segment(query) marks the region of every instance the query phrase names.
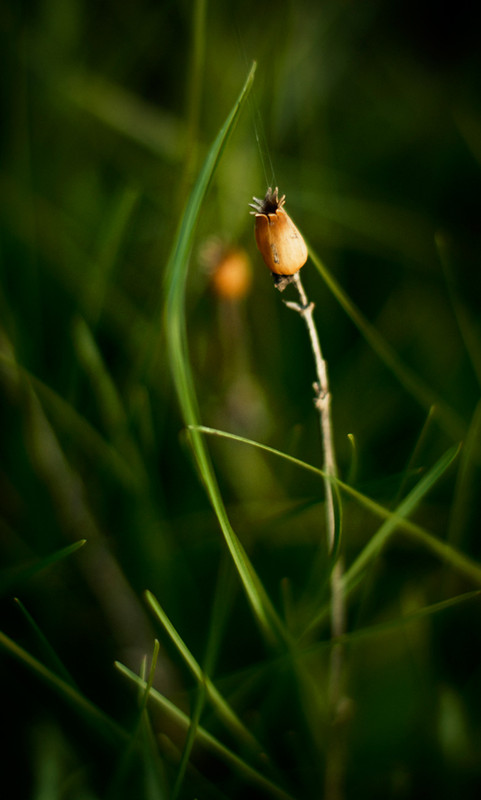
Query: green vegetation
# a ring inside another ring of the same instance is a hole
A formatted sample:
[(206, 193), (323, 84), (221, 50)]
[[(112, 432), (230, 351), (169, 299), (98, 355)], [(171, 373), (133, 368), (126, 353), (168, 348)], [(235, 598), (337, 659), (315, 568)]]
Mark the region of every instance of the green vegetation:
[[(480, 636), (481, 547), (478, 528), (481, 451), (481, 331), (479, 321), (481, 109), (477, 98), (480, 58), (473, 15), (460, 4), (448, 21), (431, 14), (429, 26), (410, 3), (287, 2), (281, 6), (213, 0), (97, 4), (79, 0), (12, 4), (2, 12), (3, 91), (0, 310), (0, 681), (4, 727), (2, 780), (20, 798), (39, 800), (263, 798), (347, 800), (355, 798), (475, 797), (481, 779)], [(248, 203), (271, 185), (287, 195), (286, 208), (308, 242), (310, 258), (302, 270), (329, 370), (339, 478), (325, 478), (312, 385), (316, 373), (304, 325), (281, 301), (294, 299), (289, 287), (279, 295), (256, 248)], [(331, 481), (343, 506), (338, 547), (344, 568), (334, 582), (326, 534), (324, 480)], [(337, 582), (346, 602), (343, 635), (331, 637), (331, 589)], [(230, 255), (243, 275), (236, 298), (217, 278)], [(333, 663), (339, 663), (340, 702), (332, 706)]]

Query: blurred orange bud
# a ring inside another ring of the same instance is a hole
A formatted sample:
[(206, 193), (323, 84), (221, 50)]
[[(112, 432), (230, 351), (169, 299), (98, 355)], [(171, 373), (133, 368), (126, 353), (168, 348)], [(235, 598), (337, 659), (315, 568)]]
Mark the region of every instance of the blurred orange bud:
[(255, 214), (255, 234), (257, 246), (266, 264), (275, 275), (293, 275), (303, 266), (307, 259), (308, 255), (307, 247), (301, 234), (290, 218), (282, 207), (285, 202), (285, 195), (278, 199), (278, 187), (273, 191), (269, 188), (263, 200), (253, 197), (254, 203), (250, 204)]
[(250, 260), (246, 252), (241, 248), (226, 250), (219, 259), (212, 272), (212, 285), (217, 295), (223, 299), (238, 300), (244, 297), (248, 292), (250, 288), (252, 280), (252, 273)]

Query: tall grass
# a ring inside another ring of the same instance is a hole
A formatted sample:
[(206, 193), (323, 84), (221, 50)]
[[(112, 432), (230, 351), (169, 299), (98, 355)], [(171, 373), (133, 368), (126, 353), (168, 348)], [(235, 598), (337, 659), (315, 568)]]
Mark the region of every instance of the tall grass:
[[(6, 109), (3, 139), (0, 298), (1, 570), (0, 683), (5, 724), (4, 791), (15, 777), (16, 797), (55, 798), (390, 798), (475, 796), (480, 776), (478, 691), (481, 558), (477, 533), (480, 438), (477, 279), (469, 267), (479, 255), (479, 242), (470, 222), (479, 187), (479, 124), (470, 95), (475, 55), (470, 51), (434, 68), (402, 27), (391, 4), (346, 9), (335, 2), (287, 4), (285, 12), (256, 4), (161, 4), (146, 2), (137, 7), (91, 8), (85, 3), (39, 3), (36, 11), (10, 8), (2, 27)], [(303, 275), (329, 368), (338, 475), (324, 473), (311, 384), (316, 375), (302, 324), (281, 302), (255, 248), (247, 203), (264, 189), (257, 140), (266, 147), (293, 217), (310, 244)], [(325, 533), (325, 484), (343, 499), (342, 589), (347, 627), (337, 638), (330, 631), (332, 558)], [(251, 258), (251, 291), (237, 301), (217, 295), (204, 265), (208, 253), (226, 253), (234, 245)], [(342, 701), (333, 720), (329, 701), (330, 654), (342, 645)], [(464, 78), (462, 97), (451, 87)]]

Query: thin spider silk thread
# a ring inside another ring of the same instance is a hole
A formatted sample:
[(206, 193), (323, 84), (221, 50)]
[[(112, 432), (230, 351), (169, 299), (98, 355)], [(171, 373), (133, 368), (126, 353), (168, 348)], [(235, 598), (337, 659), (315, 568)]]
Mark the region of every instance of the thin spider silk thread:
[[(256, 99), (255, 87), (252, 87), (248, 100), (254, 132), (265, 181), (266, 187), (275, 186), (276, 182), (275, 172), (266, 137), (263, 123)], [(242, 35), (236, 20), (234, 22), (235, 30), (240, 51), (247, 68), (252, 61), (248, 60)]]

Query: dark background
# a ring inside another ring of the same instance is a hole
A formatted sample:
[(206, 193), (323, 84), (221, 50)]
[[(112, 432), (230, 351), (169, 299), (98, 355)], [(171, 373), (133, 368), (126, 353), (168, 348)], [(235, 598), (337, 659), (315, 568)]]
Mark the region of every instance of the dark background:
[[(312, 361), (302, 324), (283, 304), (256, 249), (248, 203), (272, 184), (287, 194), (287, 210), (355, 304), (431, 394), (425, 401), (389, 371), (330, 293), (311, 263), (302, 268), (330, 371), (338, 459), (342, 477), (348, 476), (353, 455), (346, 434), (354, 433), (358, 457), (355, 486), (394, 509), (406, 469), (428, 468), (448, 447), (463, 440), (470, 457), (451, 469), (417, 511), (417, 522), (479, 560), (479, 430), (476, 414), (481, 376), (479, 301), (481, 127), (479, 9), (475, 3), (350, 2), (206, 3), (200, 61), (193, 59), (195, 5), (189, 2), (90, 3), (80, 0), (5, 3), (0, 13), (2, 118), (0, 285), (0, 495), (2, 582), (0, 629), (45, 664), (51, 658), (12, 598), (19, 596), (84, 694), (129, 730), (135, 722), (136, 692), (112, 668), (116, 658), (139, 670), (142, 653), (151, 652), (154, 629), (141, 595), (147, 587), (157, 596), (193, 653), (202, 662), (210, 625), (220, 625), (215, 673), (228, 693), (254, 676), (237, 709), (273, 754), (294, 797), (318, 797), (323, 748), (310, 740), (294, 681), (271, 662), (233, 572), (215, 593), (218, 577), (230, 569), (223, 541), (193, 466), (175, 397), (161, 331), (164, 273), (176, 226), (203, 158), (240, 91), (253, 58), (258, 62), (254, 90), (226, 150), (204, 205), (192, 254), (187, 297), (189, 340), (202, 420), (320, 465), (318, 425), (311, 399)], [(349, 649), (349, 690), (355, 708), (346, 760), (346, 797), (474, 797), (480, 777), (479, 601), (475, 600)], [(142, 767), (135, 762), (121, 791), (115, 781), (124, 746), (82, 715), (5, 650), (0, 663), (3, 715), (6, 738), (5, 767), (16, 779), (15, 797), (154, 797)], [(287, 585), (295, 603), (303, 598), (323, 533), (317, 479), (246, 448), (213, 441), (211, 447), (220, 485), (235, 528), (278, 609)], [(399, 535), (381, 556), (349, 608), (349, 630), (387, 620), (476, 587)], [(211, 290), (211, 236), (245, 250), (252, 264), (252, 290), (238, 302), (228, 302)], [(158, 687), (188, 708), (192, 680), (163, 633), (155, 629), (163, 645)], [(379, 524), (349, 501), (345, 509), (345, 558), (350, 563)], [(11, 583), (11, 573), (81, 538), (89, 540), (84, 549), (30, 578)], [(246, 797), (250, 785), (200, 758), (198, 766), (222, 797)], [(213, 797), (214, 787), (189, 776), (182, 797)], [(451, 409), (451, 423), (435, 412), (426, 425), (432, 396)], [(219, 624), (214, 600), (224, 596), (226, 618)], [(168, 788), (176, 772), (164, 753)]]

